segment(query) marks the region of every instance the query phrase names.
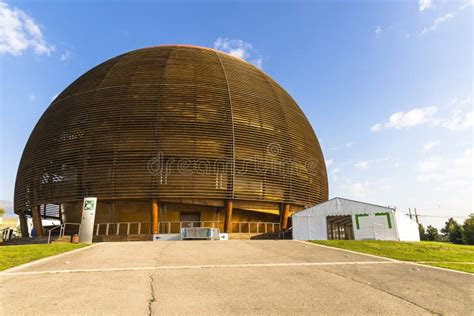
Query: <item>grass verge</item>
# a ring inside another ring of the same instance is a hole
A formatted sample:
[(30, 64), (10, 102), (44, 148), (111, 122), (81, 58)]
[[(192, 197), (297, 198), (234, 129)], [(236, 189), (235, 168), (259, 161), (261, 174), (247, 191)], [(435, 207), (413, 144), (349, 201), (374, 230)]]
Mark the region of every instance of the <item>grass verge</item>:
[(343, 240), (329, 240), (325, 241), (311, 241), (318, 244), (335, 247), (385, 257), (404, 261), (408, 261), (467, 272), (474, 273), (474, 246), (453, 244), (437, 242), (406, 242), (363, 240), (365, 241)]
[(44, 244), (22, 245), (0, 246), (0, 271), (16, 266), (36, 260), (58, 254), (80, 248), (87, 246), (86, 244), (58, 243), (51, 244)]

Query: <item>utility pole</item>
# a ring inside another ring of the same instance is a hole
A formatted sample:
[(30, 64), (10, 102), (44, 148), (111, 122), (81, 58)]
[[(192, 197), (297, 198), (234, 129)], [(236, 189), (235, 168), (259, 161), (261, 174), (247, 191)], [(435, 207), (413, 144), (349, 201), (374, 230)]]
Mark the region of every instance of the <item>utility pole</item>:
[(417, 216), (416, 208), (414, 208), (415, 217), (417, 224), (419, 224), (418, 215)]
[(409, 208), (409, 215), (410, 219), (414, 219), (412, 217), (411, 208)]

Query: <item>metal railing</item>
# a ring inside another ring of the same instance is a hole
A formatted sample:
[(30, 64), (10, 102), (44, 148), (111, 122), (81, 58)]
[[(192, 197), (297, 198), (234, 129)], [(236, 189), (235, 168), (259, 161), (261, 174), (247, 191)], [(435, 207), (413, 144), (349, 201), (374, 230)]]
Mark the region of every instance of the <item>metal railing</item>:
[(224, 222), (218, 221), (161, 221), (159, 224), (159, 232), (163, 234), (169, 234), (173, 233), (178, 234), (180, 233), (182, 228), (195, 228), (199, 227), (210, 228), (217, 228), (223, 231), (224, 226)]
[(16, 230), (10, 227), (5, 227), (7, 228), (0, 229), (0, 241), (4, 242), (12, 238), (15, 231)]
[(47, 243), (49, 244), (51, 241), (51, 236), (52, 232), (59, 228), (59, 237), (61, 233), (61, 229), (62, 225), (57, 225), (59, 226), (56, 226), (48, 230), (48, 238)]
[[(233, 222), (232, 225), (232, 233), (258, 233), (256, 234), (265, 233), (274, 233), (279, 232), (280, 228), (280, 223), (276, 222)], [(234, 229), (237, 228), (239, 229)]]
[[(143, 233), (149, 233), (150, 229), (144, 230), (142, 227), (150, 224), (146, 222), (120, 222), (118, 223), (98, 223), (94, 225), (93, 235), (97, 236), (102, 235), (119, 235), (124, 234), (129, 235), (132, 233), (140, 234)], [(54, 231), (58, 231), (58, 238), (64, 237), (67, 231), (68, 226), (77, 226), (77, 232), (78, 234), (81, 224), (77, 223), (64, 223), (48, 230), (48, 243), (50, 243), (52, 234)]]
[[(219, 228), (222, 232), (224, 229), (224, 222), (220, 221), (161, 221), (159, 230), (161, 234), (180, 233), (182, 227), (196, 227)], [(276, 222), (231, 222), (232, 228), (232, 233), (274, 233), (279, 232), (280, 228), (280, 224)]]
[[(151, 226), (149, 222), (119, 222), (117, 223), (98, 223), (94, 225), (93, 235), (97, 236), (141, 234), (143, 233), (147, 234), (151, 233)], [(217, 228), (223, 231), (224, 229), (224, 221), (163, 221), (159, 223), (160, 227), (160, 233), (165, 234), (169, 234), (174, 233), (179, 234), (184, 227), (194, 227)], [(258, 234), (262, 233), (276, 233), (280, 231), (280, 224), (276, 222), (232, 222), (232, 233), (254, 233)], [(77, 234), (82, 224), (76, 223), (64, 223), (48, 230), (48, 243), (50, 243), (52, 234), (54, 231), (58, 231), (58, 238), (64, 237), (65, 234), (71, 226), (77, 227)]]
[(63, 223), (63, 224), (56, 226), (48, 230), (48, 245), (51, 241), (51, 238), (52, 232), (58, 229), (59, 229), (58, 239), (59, 238), (64, 237), (66, 231), (66, 227), (69, 226), (75, 226), (79, 228), (77, 228), (77, 232), (78, 234), (81, 224), (77, 223)]
[[(107, 236), (108, 235), (130, 235), (131, 233), (135, 233), (139, 235), (143, 232), (147, 234), (150, 233), (150, 223), (146, 222), (119, 222), (117, 223), (99, 223), (95, 224), (94, 231), (95, 236), (103, 235)], [(148, 230), (143, 230), (142, 227), (144, 226), (148, 226)]]

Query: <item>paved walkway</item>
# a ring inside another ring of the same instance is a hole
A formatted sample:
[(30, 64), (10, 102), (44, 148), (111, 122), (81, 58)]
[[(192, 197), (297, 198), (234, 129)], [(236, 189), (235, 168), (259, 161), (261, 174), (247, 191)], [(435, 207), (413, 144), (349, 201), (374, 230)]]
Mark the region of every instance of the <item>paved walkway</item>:
[(111, 243), (104, 243), (0, 273), (0, 314), (120, 314), (124, 315), (165, 314), (349, 314), (430, 314), (434, 313), (468, 315), (472, 312), (474, 293), (474, 275), (454, 272), (411, 264), (295, 241), (257, 241), (178, 241)]

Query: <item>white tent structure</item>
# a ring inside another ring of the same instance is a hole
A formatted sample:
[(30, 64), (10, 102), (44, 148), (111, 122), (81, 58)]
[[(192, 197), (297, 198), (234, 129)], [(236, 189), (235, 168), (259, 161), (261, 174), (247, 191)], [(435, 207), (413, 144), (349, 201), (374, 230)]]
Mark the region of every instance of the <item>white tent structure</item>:
[(328, 201), (293, 214), (292, 219), (293, 239), (300, 240), (317, 240), (340, 239), (372, 240), (419, 241), (419, 232), (417, 223), (412, 220), (408, 217), (392, 208), (355, 201), (336, 197)]

